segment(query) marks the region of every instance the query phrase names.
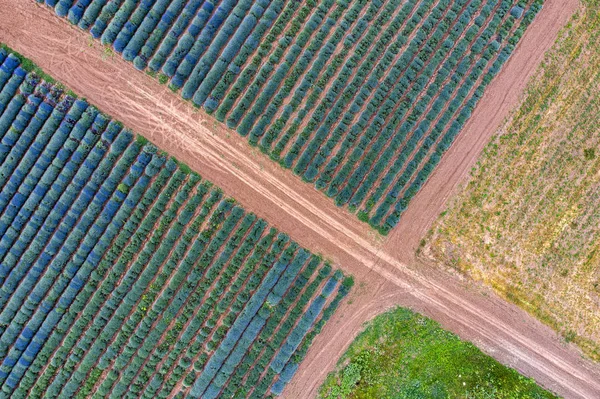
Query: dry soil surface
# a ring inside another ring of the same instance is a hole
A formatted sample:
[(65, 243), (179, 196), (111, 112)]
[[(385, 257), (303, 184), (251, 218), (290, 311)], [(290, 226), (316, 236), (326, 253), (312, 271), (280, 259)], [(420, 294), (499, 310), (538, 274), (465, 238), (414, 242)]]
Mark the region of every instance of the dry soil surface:
[(561, 342), (554, 332), (518, 308), (503, 301), (491, 293), (427, 264), (417, 263), (414, 258), (414, 250), (456, 186), (462, 180), (497, 127), (518, 102), (524, 86), (546, 50), (577, 6), (577, 0), (549, 0), (524, 37), (520, 46), (485, 95), (468, 124), (426, 185), (414, 200), (400, 223), (387, 239), (383, 239), (342, 208), (338, 208), (322, 194), (248, 145), (244, 139), (186, 103), (166, 88), (103, 48), (86, 33), (57, 17), (50, 9), (31, 0), (0, 0), (0, 40), (34, 61), (48, 73), (83, 97), (188, 165), (238, 200), (247, 209), (262, 217), (314, 252), (321, 253), (355, 277), (357, 287), (316, 340), (296, 376), (283, 393), (286, 398), (313, 398), (327, 374), (367, 320), (393, 305), (407, 306), (439, 321), (445, 327), (472, 341), (495, 358), (531, 377), (550, 390), (569, 398), (600, 398), (600, 367), (582, 359), (578, 348)]

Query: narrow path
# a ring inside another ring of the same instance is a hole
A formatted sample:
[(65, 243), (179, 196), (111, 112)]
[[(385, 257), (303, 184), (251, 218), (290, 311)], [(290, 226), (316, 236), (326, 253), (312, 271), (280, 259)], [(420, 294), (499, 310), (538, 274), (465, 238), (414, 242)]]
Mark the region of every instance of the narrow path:
[(335, 207), (331, 200), (247, 144), (244, 139), (190, 106), (154, 80), (137, 71), (117, 55), (111, 56), (86, 33), (58, 18), (47, 8), (29, 0), (5, 0), (0, 3), (0, 40), (33, 60), (49, 74), (131, 128), (190, 166), (241, 202), (246, 209), (256, 213), (312, 251), (322, 253), (356, 278), (356, 289), (319, 336), (284, 396), (295, 398), (314, 397), (319, 385), (365, 322), (379, 312), (394, 305), (409, 306), (439, 321), (447, 328), (474, 342), (490, 355), (532, 377), (546, 387), (566, 397), (600, 398), (600, 367), (582, 359), (576, 347), (561, 343), (555, 333), (518, 308), (477, 287), (472, 286), (430, 265), (417, 263), (412, 255), (419, 240), (443, 207), (446, 200), (468, 171), (495, 129), (517, 103), (527, 80), (553, 41), (559, 28), (564, 24), (577, 6), (576, 0), (549, 0), (522, 40), (522, 44), (488, 90), (469, 123), (442, 161), (433, 176), (411, 205), (390, 237), (384, 240), (344, 209)]

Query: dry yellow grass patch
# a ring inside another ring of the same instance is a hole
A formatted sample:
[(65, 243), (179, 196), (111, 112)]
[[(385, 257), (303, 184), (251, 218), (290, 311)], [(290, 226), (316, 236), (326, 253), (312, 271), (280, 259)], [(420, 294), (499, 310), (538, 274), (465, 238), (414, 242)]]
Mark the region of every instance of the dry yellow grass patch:
[(563, 31), (532, 80), (522, 103), (487, 147), (469, 181), (434, 226), (427, 239), (422, 253), (489, 285), (557, 330), (568, 340), (576, 342), (590, 357), (600, 361), (600, 30), (600, 1), (588, 0)]

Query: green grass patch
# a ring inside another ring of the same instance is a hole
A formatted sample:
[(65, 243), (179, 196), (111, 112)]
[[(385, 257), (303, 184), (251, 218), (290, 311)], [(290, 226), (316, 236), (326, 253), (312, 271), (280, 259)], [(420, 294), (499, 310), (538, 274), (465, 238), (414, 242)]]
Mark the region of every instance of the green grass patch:
[(160, 84), (164, 85), (168, 83), (169, 79), (170, 78), (166, 75), (162, 73), (158, 76), (158, 80)]
[(375, 318), (355, 340), (339, 361), (337, 370), (329, 375), (320, 390), (320, 398), (331, 399), (386, 398), (401, 399), (423, 398), (519, 399), (539, 399), (557, 397), (538, 386), (534, 381), (503, 365), (485, 354), (472, 344), (441, 328), (438, 323), (405, 308), (396, 308)]
[(140, 135), (136, 135), (136, 142), (142, 147), (149, 143), (149, 140), (146, 138)]
[(195, 172), (186, 164), (180, 161), (173, 157), (172, 159), (176, 162), (181, 171), (185, 173), (186, 174), (194, 174), (200, 176)]

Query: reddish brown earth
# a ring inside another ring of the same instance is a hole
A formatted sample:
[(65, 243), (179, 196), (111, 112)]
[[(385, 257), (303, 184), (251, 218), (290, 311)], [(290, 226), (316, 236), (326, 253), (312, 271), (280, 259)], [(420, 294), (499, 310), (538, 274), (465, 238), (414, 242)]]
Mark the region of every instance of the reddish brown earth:
[(528, 79), (564, 24), (577, 7), (577, 0), (548, 0), (503, 71), (490, 86), (470, 121), (426, 185), (412, 202), (400, 223), (387, 239), (383, 239), (342, 208), (338, 208), (322, 194), (248, 145), (244, 139), (186, 103), (166, 88), (136, 70), (117, 55), (111, 56), (87, 34), (55, 16), (51, 10), (30, 0), (1, 0), (0, 5), (0, 40), (34, 61), (49, 74), (131, 128), (187, 164), (235, 198), (248, 210), (256, 213), (314, 252), (319, 252), (356, 277), (356, 288), (315, 341), (299, 371), (284, 393), (289, 398), (314, 398), (320, 384), (366, 321), (383, 310), (395, 305), (407, 306), (439, 321), (445, 327), (474, 342), (487, 353), (504, 363), (535, 379), (545, 387), (566, 397), (600, 398), (600, 367), (582, 358), (577, 348), (563, 343), (555, 333), (523, 311), (481, 288), (414, 259), (415, 248), (458, 184), (463, 180), (485, 144), (501, 122), (516, 105)]

